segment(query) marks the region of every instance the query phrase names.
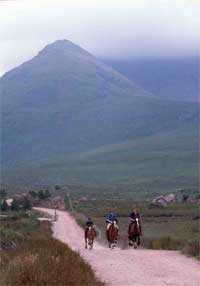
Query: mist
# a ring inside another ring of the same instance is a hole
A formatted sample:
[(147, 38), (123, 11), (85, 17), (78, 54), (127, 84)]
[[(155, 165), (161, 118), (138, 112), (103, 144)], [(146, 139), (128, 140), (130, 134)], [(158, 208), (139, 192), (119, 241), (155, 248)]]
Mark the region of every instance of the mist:
[(0, 74), (4, 73), (12, 68), (33, 57), (46, 45), (59, 39), (67, 39), (81, 46), (98, 57), (114, 59), (169, 58), (184, 58), (196, 56), (198, 52), (199, 46), (198, 28), (200, 25), (199, 18), (200, 4), (195, 1), (179, 0), (170, 1), (162, 0), (144, 0), (136, 2), (129, 0), (110, 1), (100, 0), (76, 0), (72, 3), (68, 1), (23, 1), (0, 1), (0, 41), (1, 39), (0, 52), (2, 59), (0, 65)]

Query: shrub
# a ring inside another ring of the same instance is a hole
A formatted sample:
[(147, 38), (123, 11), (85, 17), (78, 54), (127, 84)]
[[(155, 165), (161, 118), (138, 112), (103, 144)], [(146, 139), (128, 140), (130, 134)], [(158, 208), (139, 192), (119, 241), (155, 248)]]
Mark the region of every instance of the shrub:
[(34, 198), (35, 198), (39, 195), (34, 191), (29, 191), (29, 194)]
[(7, 203), (6, 200), (3, 200), (1, 203), (0, 210), (2, 211), (6, 211), (10, 208), (9, 207)]
[(28, 198), (26, 196), (22, 201), (21, 203), (24, 209), (30, 209), (31, 208), (31, 204)]
[(24, 237), (20, 232), (14, 230), (9, 228), (5, 229), (6, 228), (1, 228), (0, 231), (0, 243), (1, 249), (11, 248), (16, 247), (16, 246), (19, 242), (23, 241)]
[(191, 242), (187, 245), (184, 247), (182, 252), (187, 255), (195, 257), (199, 259), (200, 259), (200, 242), (198, 241), (193, 241)]
[(45, 199), (45, 195), (43, 191), (44, 190), (40, 190), (39, 192), (38, 190), (38, 198), (41, 199)]
[(19, 208), (19, 202), (15, 199), (14, 199), (11, 206), (11, 210), (13, 211), (17, 211)]
[(171, 237), (167, 236), (166, 237), (162, 237), (157, 239), (150, 239), (144, 243), (145, 246), (152, 249), (156, 249), (171, 250), (180, 250), (183, 246), (183, 242), (180, 240), (172, 239)]
[(55, 187), (55, 190), (60, 190), (61, 188), (61, 186), (59, 185), (55, 185), (54, 189)]
[(47, 188), (44, 192), (45, 199), (46, 198), (52, 197), (51, 196), (51, 195), (48, 189)]

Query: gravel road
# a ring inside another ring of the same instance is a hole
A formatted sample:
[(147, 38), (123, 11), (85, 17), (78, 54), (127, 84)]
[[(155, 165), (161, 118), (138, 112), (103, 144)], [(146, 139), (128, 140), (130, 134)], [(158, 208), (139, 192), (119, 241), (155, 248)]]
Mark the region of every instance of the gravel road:
[[(71, 215), (63, 211), (57, 211), (58, 216), (57, 221), (53, 222), (52, 228), (54, 237), (68, 244), (73, 250), (78, 251), (83, 258), (90, 264), (96, 273), (97, 277), (104, 281), (109, 285), (118, 286), (164, 286), (168, 285), (172, 286), (200, 286), (200, 263), (194, 259), (186, 257), (178, 252), (174, 251), (165, 251), (141, 249), (134, 250), (134, 249), (123, 250), (118, 248), (111, 250), (95, 241), (93, 250), (85, 250), (84, 248), (83, 229), (79, 226)], [(54, 209), (36, 208), (35, 209), (54, 215)]]

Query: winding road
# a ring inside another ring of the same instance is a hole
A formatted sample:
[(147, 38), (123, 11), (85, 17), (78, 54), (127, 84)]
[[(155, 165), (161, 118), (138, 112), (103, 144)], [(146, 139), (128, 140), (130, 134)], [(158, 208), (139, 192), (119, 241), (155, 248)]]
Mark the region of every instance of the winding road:
[[(71, 215), (64, 211), (57, 211), (57, 220), (52, 224), (53, 236), (67, 244), (74, 250), (79, 252), (82, 257), (92, 266), (98, 278), (107, 283), (107, 285), (114, 286), (179, 286), (200, 286), (200, 263), (194, 259), (186, 257), (178, 252), (174, 251), (166, 251), (141, 249), (133, 250), (135, 249), (123, 250), (118, 248), (111, 250), (107, 247), (95, 242), (93, 251), (84, 249), (84, 234), (83, 229), (79, 226)], [(53, 216), (54, 214), (54, 209), (36, 208), (35, 209), (49, 214)]]

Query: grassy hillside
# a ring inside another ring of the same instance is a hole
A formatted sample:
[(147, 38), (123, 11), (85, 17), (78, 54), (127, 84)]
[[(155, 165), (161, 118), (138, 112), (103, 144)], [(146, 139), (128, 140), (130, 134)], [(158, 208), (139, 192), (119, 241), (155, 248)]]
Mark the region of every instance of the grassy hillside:
[(198, 57), (193, 58), (167, 59), (142, 59), (136, 60), (132, 59), (126, 60), (113, 60), (105, 59), (104, 62), (112, 67), (150, 92), (156, 96), (162, 99), (167, 99), (185, 101), (195, 101), (199, 100), (198, 95)]
[(96, 186), (121, 187), (127, 192), (136, 191), (144, 193), (156, 191), (161, 188), (165, 191), (171, 188), (197, 186), (196, 167), (197, 147), (198, 107), (196, 103), (177, 102), (157, 99), (149, 96), (146, 92), (111, 68), (103, 64), (94, 57), (79, 47), (70, 42), (64, 40), (55, 42), (42, 50), (36, 57), (4, 75), (0, 80), (0, 92), (2, 108), (2, 180), (4, 184), (20, 186), (22, 184), (65, 184), (69, 183)]
[[(82, 190), (74, 190), (73, 192), (80, 194), (89, 194), (93, 193), (92, 197), (109, 197), (114, 196), (123, 198), (126, 197), (148, 198), (164, 192), (173, 192), (178, 189), (198, 189), (198, 168), (199, 164), (198, 157), (198, 145), (197, 126), (195, 129), (189, 126), (184, 127), (177, 131), (164, 132), (142, 139), (131, 140), (120, 144), (115, 144), (95, 149), (94, 150), (69, 157), (63, 157), (62, 160), (48, 161), (42, 166), (39, 165), (32, 168), (19, 169), (10, 174), (10, 182), (16, 183), (13, 177), (21, 178), (21, 184), (25, 186), (27, 182), (31, 185), (48, 181), (50, 185), (61, 184), (84, 185), (86, 187)], [(97, 189), (93, 188), (91, 187), (98, 187)]]

